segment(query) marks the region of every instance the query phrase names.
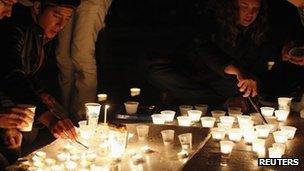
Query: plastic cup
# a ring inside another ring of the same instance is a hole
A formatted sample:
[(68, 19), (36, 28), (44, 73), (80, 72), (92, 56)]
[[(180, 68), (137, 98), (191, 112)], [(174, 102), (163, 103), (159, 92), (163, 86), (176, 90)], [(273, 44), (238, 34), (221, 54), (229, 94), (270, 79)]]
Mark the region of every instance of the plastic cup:
[(137, 111), (139, 103), (134, 101), (127, 101), (129, 102), (125, 102), (124, 104), (127, 115), (128, 114), (132, 115), (137, 113)]
[(189, 110), (188, 112), (188, 116), (191, 118), (192, 122), (199, 122), (202, 114), (202, 111), (196, 110)]
[(173, 122), (174, 121), (175, 113), (177, 112), (170, 110), (165, 110), (160, 112), (163, 116), (164, 114), (165, 122)]
[(200, 110), (202, 113), (202, 115), (206, 115), (208, 110), (208, 105), (204, 104), (198, 104), (194, 106), (195, 110)]
[(181, 116), (187, 116), (188, 115), (188, 111), (193, 109), (193, 106), (189, 105), (183, 105), (179, 106), (179, 108)]
[(273, 113), (275, 109), (271, 107), (261, 107), (260, 110), (261, 110), (261, 114), (262, 114), (266, 117), (273, 116)]
[(133, 96), (137, 96), (141, 94), (140, 93), (141, 89), (139, 88), (130, 88), (130, 94), (133, 98)]
[(292, 98), (286, 97), (279, 97), (278, 100), (278, 108), (284, 110), (289, 110), (290, 111), (291, 104)]
[(163, 142), (165, 146), (172, 145), (174, 141), (174, 135), (175, 131), (173, 130), (163, 130), (162, 132), (161, 130), (161, 134), (162, 136)]
[(107, 99), (107, 94), (98, 94), (97, 97), (99, 102), (106, 101)]
[(86, 110), (86, 114), (88, 123), (88, 125), (95, 127), (98, 125), (98, 121), (100, 112), (101, 105), (97, 103), (85, 103)]
[(151, 115), (153, 123), (154, 124), (164, 124), (165, 122), (165, 117), (161, 114), (155, 114)]
[(186, 134), (182, 134), (178, 135), (178, 137), (182, 147), (182, 149), (188, 151), (192, 149), (192, 133), (184, 133)]
[(280, 126), (280, 130), (288, 132), (288, 139), (293, 139), (297, 129), (296, 127), (288, 126)]
[(140, 125), (136, 127), (138, 138), (140, 141), (143, 141), (147, 139), (148, 137), (149, 130), (149, 126), (145, 125)]
[(226, 112), (221, 110), (213, 110), (212, 112), (211, 110), (212, 117), (216, 118), (217, 123), (218, 122), (220, 117), (223, 116), (225, 116)]
[(192, 121), (190, 117), (186, 116), (180, 116), (178, 117), (177, 118), (179, 127), (180, 126), (187, 126), (187, 127), (191, 126), (191, 121)]
[(215, 121), (216, 119), (212, 117), (209, 117), (205, 116), (207, 117), (202, 117), (201, 120), (202, 127), (209, 128), (213, 128), (214, 126)]

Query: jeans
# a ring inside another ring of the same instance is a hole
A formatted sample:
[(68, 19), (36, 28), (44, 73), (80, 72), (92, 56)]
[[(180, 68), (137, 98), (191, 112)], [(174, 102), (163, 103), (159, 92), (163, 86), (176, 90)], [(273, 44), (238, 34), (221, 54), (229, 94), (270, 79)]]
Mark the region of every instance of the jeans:
[(97, 69), (95, 57), (95, 44), (99, 32), (105, 25), (104, 20), (109, 7), (111, 3), (111, 0), (84, 0), (76, 11), (73, 17), (63, 30), (59, 35), (59, 43), (56, 52), (56, 56), (60, 72), (59, 77), (59, 82), (62, 94), (62, 103), (68, 110), (76, 115), (72, 116), (77, 120), (85, 119), (85, 113), (84, 104), (90, 102), (96, 101), (97, 87)]
[[(164, 91), (171, 93), (177, 101), (177, 103), (184, 104), (196, 104), (200, 103), (211, 104), (218, 104), (220, 105), (226, 101), (229, 97), (235, 97), (240, 95), (237, 85), (237, 79), (233, 77), (224, 77), (218, 76), (211, 79), (201, 79), (191, 74), (187, 73), (187, 71), (181, 67), (177, 68), (177, 67), (167, 63), (159, 63), (147, 66), (148, 61), (146, 64), (148, 79), (150, 83)], [(207, 72), (203, 74), (208, 74)]]

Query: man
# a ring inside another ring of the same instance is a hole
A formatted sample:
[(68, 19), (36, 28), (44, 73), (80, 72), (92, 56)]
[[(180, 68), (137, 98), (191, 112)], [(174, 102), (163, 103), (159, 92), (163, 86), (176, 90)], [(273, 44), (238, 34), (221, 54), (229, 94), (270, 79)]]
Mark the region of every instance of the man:
[(12, 6), (16, 3), (16, 0), (0, 0), (0, 19), (3, 19), (5, 17), (10, 17), (11, 15), (12, 10)]
[(97, 91), (97, 69), (95, 57), (95, 45), (99, 31), (105, 27), (105, 19), (107, 12), (112, 0), (83, 0), (72, 19), (64, 30), (59, 35), (59, 42), (56, 53), (60, 74), (59, 81), (62, 93), (62, 99), (64, 107), (74, 114), (73, 118), (77, 121), (81, 120), (85, 118), (85, 111), (84, 104), (89, 102), (96, 101)]
[(63, 28), (68, 21), (79, 4), (79, 0), (43, 0), (42, 2), (34, 1), (34, 5), (29, 9), (28, 9), (33, 17), (32, 22), (27, 25), (18, 25), (18, 21), (16, 26), (7, 26), (1, 34), (1, 55), (2, 59), (0, 73), (1, 84), (0, 86), (2, 91), (16, 104), (32, 104), (36, 106), (35, 121), (40, 123), (48, 127), (53, 135), (57, 138), (64, 138), (75, 139), (76, 135), (74, 127), (69, 119), (61, 117), (49, 110), (48, 106), (44, 102), (48, 104), (54, 100), (51, 95), (48, 94), (41, 89), (37, 76), (43, 67), (48, 56), (48, 52), (45, 48), (48, 42), (54, 38)]

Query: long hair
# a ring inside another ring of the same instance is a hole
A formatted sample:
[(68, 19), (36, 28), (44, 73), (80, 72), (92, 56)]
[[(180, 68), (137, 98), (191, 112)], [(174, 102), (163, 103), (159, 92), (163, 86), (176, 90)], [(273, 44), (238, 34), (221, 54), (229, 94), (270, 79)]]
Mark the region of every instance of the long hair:
[[(238, 0), (209, 0), (207, 12), (211, 12), (216, 22), (219, 27), (219, 31), (224, 40), (231, 44), (235, 46), (238, 35), (240, 31), (238, 23), (239, 19), (239, 9)], [(261, 3), (258, 15), (253, 23), (245, 29), (246, 34), (248, 34), (250, 39), (254, 44), (259, 45), (266, 39), (267, 25), (267, 6), (265, 0), (260, 0)]]

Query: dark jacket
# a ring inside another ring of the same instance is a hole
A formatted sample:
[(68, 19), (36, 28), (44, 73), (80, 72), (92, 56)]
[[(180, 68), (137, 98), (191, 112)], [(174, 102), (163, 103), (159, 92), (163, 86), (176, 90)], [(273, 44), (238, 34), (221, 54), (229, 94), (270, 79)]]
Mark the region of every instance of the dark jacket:
[[(3, 92), (16, 104), (32, 104), (36, 105), (36, 113), (35, 117), (48, 110), (46, 106), (42, 102), (38, 94), (41, 89), (37, 76), (43, 67), (46, 60), (46, 50), (44, 55), (42, 54), (43, 44), (42, 28), (40, 28), (31, 18), (30, 22), (21, 24), (9, 22), (2, 24), (1, 29), (1, 43), (0, 50), (1, 54), (0, 73), (0, 78), (1, 82), (0, 87)], [(28, 7), (27, 18), (32, 16)]]

